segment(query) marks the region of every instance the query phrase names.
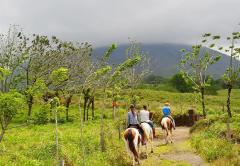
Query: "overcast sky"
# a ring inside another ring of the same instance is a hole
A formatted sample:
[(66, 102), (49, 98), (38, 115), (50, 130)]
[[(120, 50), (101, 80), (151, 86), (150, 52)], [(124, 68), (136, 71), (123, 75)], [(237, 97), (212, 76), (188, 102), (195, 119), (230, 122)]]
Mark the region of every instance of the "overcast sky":
[(8, 28), (10, 24), (17, 24), (21, 26), (25, 32), (32, 33), (37, 33), (49, 35), (55, 35), (66, 40), (85, 41), (91, 42), (96, 47), (106, 45), (113, 42), (119, 44), (128, 42), (128, 37), (143, 43), (195, 43), (200, 40), (201, 34), (205, 32), (213, 32), (221, 34), (226, 34), (240, 29), (237, 25), (240, 21), (240, 0), (0, 0), (0, 32), (5, 32)]

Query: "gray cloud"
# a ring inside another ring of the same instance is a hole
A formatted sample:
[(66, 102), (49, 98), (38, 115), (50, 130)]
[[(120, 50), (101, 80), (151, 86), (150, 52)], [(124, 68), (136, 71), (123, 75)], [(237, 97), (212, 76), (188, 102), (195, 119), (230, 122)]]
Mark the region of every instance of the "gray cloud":
[(63, 39), (81, 41), (79, 42), (88, 41), (92, 43), (96, 46), (100, 46), (108, 44), (112, 42), (119, 43), (124, 43), (128, 42), (128, 36), (142, 43), (157, 43), (161, 42), (176, 43), (194, 43), (199, 40), (202, 33), (207, 32), (213, 32), (223, 34), (231, 33), (240, 21), (240, 12), (239, 8), (240, 4), (240, 0), (40, 0), (1, 0), (0, 13), (0, 31), (4, 31), (8, 28), (10, 24), (19, 24), (26, 32), (33, 33), (37, 33), (51, 35), (56, 35)]

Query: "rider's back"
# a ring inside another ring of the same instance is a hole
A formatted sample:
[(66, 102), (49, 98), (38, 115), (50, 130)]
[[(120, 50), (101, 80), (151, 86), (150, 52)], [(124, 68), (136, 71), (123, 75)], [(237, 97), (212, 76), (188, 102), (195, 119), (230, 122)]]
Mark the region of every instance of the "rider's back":
[(140, 118), (141, 122), (149, 122), (149, 111), (145, 110), (141, 110), (139, 116), (140, 114)]
[(164, 116), (169, 116), (171, 114), (170, 107), (168, 106), (164, 106), (162, 110)]
[(138, 124), (138, 121), (136, 113), (135, 113), (131, 111), (129, 111), (128, 114), (128, 123), (131, 125)]

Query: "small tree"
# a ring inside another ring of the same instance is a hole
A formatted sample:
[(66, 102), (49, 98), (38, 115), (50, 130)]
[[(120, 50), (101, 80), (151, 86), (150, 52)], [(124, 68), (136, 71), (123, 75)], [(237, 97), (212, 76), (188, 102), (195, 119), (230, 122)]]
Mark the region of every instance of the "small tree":
[(11, 121), (18, 112), (20, 110), (23, 108), (23, 100), (22, 95), (16, 92), (7, 92), (9, 93), (4, 93), (0, 94), (0, 121), (1, 127), (0, 142), (1, 142), (9, 124), (10, 124)]
[(60, 46), (60, 44), (58, 40), (54, 37), (50, 38), (46, 36), (37, 35), (33, 34), (33, 39), (29, 42), (32, 44), (29, 44), (27, 53), (26, 58), (24, 62), (26, 65), (21, 68), (23, 68), (24, 82), (25, 83), (24, 90), (28, 103), (28, 116), (30, 117), (32, 113), (32, 106), (34, 102), (34, 98), (35, 94), (28, 94), (28, 89), (31, 89), (32, 87), (36, 87), (37, 80), (42, 80), (47, 87), (52, 83), (48, 81), (49, 76), (52, 72), (54, 70), (59, 68), (60, 61), (58, 60), (61, 58), (57, 50)]
[(77, 91), (76, 89), (81, 89), (82, 84), (84, 84), (84, 80), (88, 77), (89, 72), (92, 67), (92, 59), (91, 55), (92, 49), (91, 45), (88, 43), (84, 43), (78, 44), (80, 43), (69, 42), (59, 41), (60, 45), (59, 49), (57, 51), (61, 58), (61, 62), (59, 67), (64, 67), (68, 69), (68, 80), (67, 78), (64, 82), (63, 81), (61, 86), (58, 86), (58, 90), (63, 93), (62, 94), (65, 100), (66, 114), (66, 120), (70, 119), (69, 118), (68, 114), (70, 105), (72, 100), (72, 98)]
[[(209, 87), (208, 80), (208, 70), (209, 66), (214, 64), (218, 61), (220, 60), (221, 56), (217, 55), (214, 53), (210, 53), (204, 48), (200, 45), (193, 45), (191, 51), (187, 51), (184, 49), (182, 49), (183, 54), (181, 60), (180, 67), (181, 71), (185, 77), (185, 78), (190, 80), (194, 85), (195, 89), (201, 93), (201, 96), (202, 108), (203, 115), (206, 119), (207, 112), (206, 114), (205, 103), (205, 90), (208, 85)], [(204, 35), (205, 38), (209, 35)]]
[[(231, 94), (233, 86), (235, 85), (239, 78), (240, 74), (239, 60), (237, 60), (237, 58), (240, 54), (240, 47), (236, 47), (235, 44), (236, 41), (240, 39), (240, 32), (233, 32), (231, 37), (228, 37), (227, 40), (231, 40), (231, 45), (229, 46), (230, 52), (230, 62), (228, 68), (227, 68), (225, 73), (223, 76), (223, 78), (227, 86), (228, 92), (227, 105), (227, 109), (228, 115), (231, 119), (232, 115), (231, 108)], [(227, 49), (224, 51), (228, 51)]]
[(140, 44), (133, 41), (130, 41), (130, 45), (126, 50), (126, 55), (127, 59), (131, 59), (140, 58), (140, 59), (139, 63), (138, 63), (132, 67), (127, 69), (124, 73), (124, 76), (127, 80), (128, 86), (130, 87), (131, 91), (131, 99), (133, 104), (136, 104), (136, 99), (139, 97), (135, 95), (134, 90), (141, 81), (146, 75), (150, 73), (150, 67), (149, 65), (150, 59), (148, 55), (149, 54), (147, 54), (141, 50), (141, 48)]
[(3, 92), (7, 92), (11, 89), (17, 89), (21, 80), (19, 68), (24, 60), (25, 52), (25, 45), (27, 40), (28, 40), (23, 34), (21, 30), (19, 30), (18, 26), (14, 25), (12, 26), (11, 26), (6, 34), (0, 34), (0, 67), (10, 71), (7, 75), (5, 75), (4, 79), (1, 79), (0, 84), (0, 91)]
[[(240, 74), (239, 61), (240, 60), (236, 58), (238, 58), (240, 54), (240, 47), (236, 45), (237, 41), (239, 41), (240, 37), (240, 32), (233, 32), (228, 38), (227, 36), (227, 41), (230, 41), (230, 45), (226, 46), (218, 46), (217, 50), (218, 49), (220, 51), (224, 51), (225, 53), (229, 53), (230, 51), (230, 60), (229, 65), (226, 70), (223, 76), (223, 79), (225, 83), (228, 90), (227, 99), (227, 109), (228, 115), (231, 119), (232, 115), (230, 104), (231, 106), (231, 95), (232, 89), (237, 82), (239, 78)], [(216, 45), (216, 40), (220, 39), (220, 36), (216, 35), (215, 36), (210, 34), (211, 33), (207, 33), (204, 35), (205, 39), (201, 42), (206, 44), (205, 45), (210, 42), (212, 43), (208, 46), (211, 47), (215, 47)]]
[(190, 80), (185, 79), (183, 74), (179, 73), (176, 74), (171, 78), (170, 83), (179, 91), (184, 93), (185, 92), (192, 92), (193, 90), (193, 86), (192, 82), (188, 81)]

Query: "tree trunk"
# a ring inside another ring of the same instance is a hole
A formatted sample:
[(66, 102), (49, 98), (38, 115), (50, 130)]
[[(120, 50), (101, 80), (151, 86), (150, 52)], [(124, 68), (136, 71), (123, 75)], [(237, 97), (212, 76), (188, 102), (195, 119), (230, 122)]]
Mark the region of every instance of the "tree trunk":
[(92, 99), (91, 101), (90, 99), (87, 105), (86, 120), (88, 121), (89, 113), (90, 104), (92, 103)]
[(228, 141), (231, 142), (231, 135), (230, 122), (230, 117), (228, 117), (226, 125), (227, 132), (226, 135)]
[(58, 137), (58, 118), (57, 113), (58, 115), (57, 111), (57, 108), (55, 108), (55, 131), (56, 145), (56, 160), (58, 164), (59, 158), (59, 152)]
[(104, 136), (104, 119), (103, 119), (105, 107), (105, 99), (106, 101), (105, 93), (105, 89), (104, 91), (104, 95), (103, 106), (103, 110), (101, 112), (101, 125), (100, 140), (100, 144), (101, 152), (104, 152), (106, 150)]
[(70, 95), (70, 96), (66, 98), (66, 121), (70, 120), (69, 119), (69, 107), (72, 99), (72, 95)]
[(227, 105), (227, 109), (228, 115), (231, 119), (232, 115), (231, 110), (230, 104), (231, 106), (231, 93), (232, 87), (230, 84), (228, 87), (228, 94)]
[(92, 97), (92, 120), (94, 120), (94, 108), (95, 110), (94, 105), (94, 97)]
[(113, 107), (113, 119), (117, 118), (116, 117), (116, 105), (114, 105), (115, 101), (114, 100)]
[(2, 140), (5, 133), (5, 129), (2, 129), (0, 136), (0, 144)]
[(205, 88), (202, 87), (200, 90), (201, 92), (201, 96), (202, 102), (201, 100), (202, 104), (202, 109), (204, 118), (206, 118), (206, 114), (205, 103)]
[(86, 97), (84, 97), (84, 107), (83, 120), (84, 122), (86, 119), (86, 110), (88, 98)]
[(30, 95), (28, 97), (28, 117), (30, 117), (32, 113), (33, 97), (34, 96)]
[(122, 136), (121, 133), (121, 115), (119, 111), (120, 110), (117, 110), (118, 124), (118, 132), (119, 140), (120, 140)]
[(86, 164), (85, 159), (85, 148), (83, 140), (83, 127), (84, 127), (82, 115), (81, 106), (81, 98), (82, 100), (81, 95), (82, 95), (81, 93), (79, 97), (78, 108), (79, 113), (80, 125), (80, 143), (82, 152), (83, 160), (83, 166), (87, 165)]

